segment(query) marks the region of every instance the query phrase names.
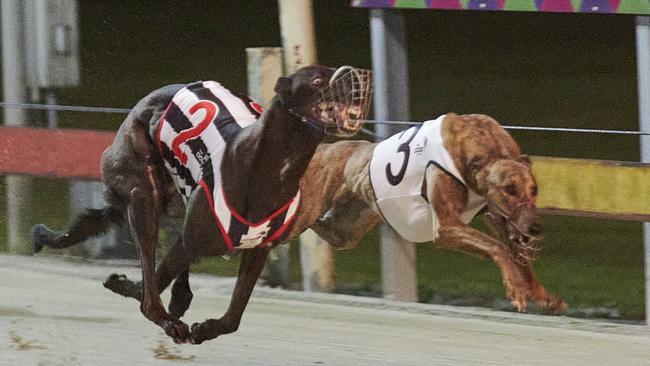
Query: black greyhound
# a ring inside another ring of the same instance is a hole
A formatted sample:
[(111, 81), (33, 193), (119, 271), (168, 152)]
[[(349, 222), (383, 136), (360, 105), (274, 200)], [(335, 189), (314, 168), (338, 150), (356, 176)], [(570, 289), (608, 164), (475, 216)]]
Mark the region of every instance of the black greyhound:
[[(371, 75), (365, 70), (343, 67), (336, 70), (322, 66), (308, 66), (287, 77), (281, 77), (275, 87), (276, 94), (268, 110), (260, 115), (261, 107), (247, 98), (235, 96), (216, 82), (201, 82), (185, 85), (171, 85), (152, 92), (137, 104), (118, 130), (115, 140), (102, 156), (102, 174), (108, 206), (102, 209), (89, 209), (75, 219), (67, 233), (57, 233), (42, 225), (36, 225), (33, 230), (34, 247), (37, 252), (44, 246), (62, 248), (77, 244), (92, 236), (102, 234), (111, 226), (127, 219), (139, 250), (142, 269), (142, 283), (132, 282), (122, 275), (111, 275), (104, 285), (116, 293), (139, 299), (141, 312), (150, 320), (160, 326), (177, 343), (191, 342), (196, 344), (236, 330), (271, 246), (285, 239), (299, 202), (299, 181), (319, 143), (326, 134), (349, 136), (357, 132), (369, 106)], [(239, 273), (230, 305), (223, 317), (194, 324), (190, 330), (180, 319), (192, 298), (188, 283), (188, 266), (199, 257), (221, 255), (243, 248)], [(159, 220), (179, 196), (186, 204), (182, 235), (155, 272), (155, 260)], [(176, 277), (168, 313), (162, 305), (160, 294)], [(221, 142), (211, 148), (213, 139)]]

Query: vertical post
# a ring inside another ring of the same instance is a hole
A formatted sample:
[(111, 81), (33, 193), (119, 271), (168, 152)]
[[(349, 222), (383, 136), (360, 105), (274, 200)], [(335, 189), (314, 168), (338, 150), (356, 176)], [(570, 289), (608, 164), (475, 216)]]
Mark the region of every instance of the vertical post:
[[(639, 106), (639, 123), (641, 131), (650, 131), (650, 17), (646, 16), (636, 16), (636, 39), (637, 61), (638, 94)], [(650, 223), (644, 223), (644, 241), (645, 289), (645, 315), (646, 325), (650, 327)], [(650, 136), (641, 136), (641, 162), (650, 162)]]
[(246, 48), (247, 60), (248, 88), (249, 96), (261, 104), (265, 108), (269, 106), (269, 102), (275, 94), (274, 89), (275, 84), (279, 77), (283, 76), (283, 49), (280, 47), (260, 47), (256, 48)]
[[(370, 15), (371, 42), (375, 92), (374, 99), (374, 114), (376, 120), (409, 120), (408, 71), (407, 54), (405, 38), (406, 31), (403, 16), (399, 11), (384, 9), (372, 9)], [(380, 246), (382, 269), (382, 285), (384, 297), (405, 301), (417, 301), (416, 255), (414, 244), (403, 239), (391, 228), (383, 223), (380, 228), (381, 232)], [(400, 130), (388, 125), (377, 125), (377, 136), (379, 140), (386, 138)]]
[[(47, 124), (49, 129), (53, 129), (58, 127), (58, 115), (57, 110), (53, 109), (49, 109), (47, 112)], [(56, 91), (53, 89), (48, 89), (46, 93), (46, 101), (48, 105), (57, 105)]]
[[(285, 70), (287, 74), (295, 72), (298, 68), (316, 63), (315, 38), (313, 20), (312, 0), (279, 0), (280, 21), (285, 63)], [(304, 291), (332, 292), (334, 288), (334, 277), (333, 250), (328, 244), (311, 231), (307, 231), (300, 238), (301, 261)]]
[(313, 8), (311, 0), (279, 0), (279, 9), (282, 43), (284, 51), (285, 71), (287, 75), (293, 73), (298, 69), (316, 62), (315, 34), (313, 22)]
[[(282, 48), (276, 47), (246, 48), (247, 59), (248, 91), (249, 96), (260, 103), (267, 108), (271, 99), (275, 95), (274, 88), (277, 79), (283, 75), (283, 57)], [(273, 248), (270, 253), (268, 260), (260, 277), (266, 284), (273, 287), (278, 286), (285, 288), (290, 288), (289, 261), (289, 244), (281, 244)]]
[[(2, 30), (2, 70), (4, 101), (11, 103), (24, 103), (28, 101), (28, 92), (25, 66), (24, 17), (23, 1), (19, 0), (2, 0), (1, 4)], [(8, 249), (11, 253), (28, 254), (32, 252), (29, 236), (31, 196), (31, 178), (26, 176), (6, 176), (6, 183)], [(26, 125), (27, 115), (24, 110), (7, 108), (4, 112), (4, 125), (19, 126)]]

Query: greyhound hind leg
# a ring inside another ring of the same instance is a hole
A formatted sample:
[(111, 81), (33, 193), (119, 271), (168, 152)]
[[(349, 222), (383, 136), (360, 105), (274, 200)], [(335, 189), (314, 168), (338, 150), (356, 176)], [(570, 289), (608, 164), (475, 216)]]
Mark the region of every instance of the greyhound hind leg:
[(147, 166), (148, 179), (144, 182), (146, 186), (139, 188), (134, 188), (130, 194), (130, 201), (128, 207), (128, 219), (135, 241), (138, 246), (142, 269), (143, 293), (140, 308), (144, 316), (162, 328), (168, 336), (172, 337), (176, 343), (186, 342), (189, 338), (189, 330), (187, 325), (169, 315), (163, 307), (158, 289), (155, 270), (155, 253), (158, 242), (158, 224), (157, 187), (151, 166)]
[(37, 224), (32, 229), (32, 242), (35, 254), (39, 252), (46, 246), (57, 249), (66, 248), (80, 243), (91, 237), (102, 235), (113, 225), (120, 225), (123, 220), (123, 212), (115, 207), (108, 206), (101, 209), (87, 209), (82, 213), (76, 217), (73, 223), (66, 233), (60, 233), (53, 231), (43, 224)]
[[(189, 261), (184, 260), (185, 254), (182, 243), (182, 239), (178, 238), (171, 250), (163, 259), (156, 272), (157, 288), (160, 294), (166, 289), (174, 278), (188, 269), (188, 265)], [(120, 295), (142, 301), (142, 281), (133, 281), (129, 279), (124, 275), (113, 273), (105, 281), (103, 285), (108, 289)]]
[(320, 219), (315, 223), (311, 227), (321, 238), (337, 249), (347, 249), (355, 247), (367, 232), (377, 225), (380, 220), (380, 216), (366, 203), (360, 200), (351, 200), (344, 203), (338, 203)]
[[(183, 244), (182, 238), (178, 238), (171, 250), (163, 259), (156, 272), (157, 291), (162, 293), (176, 277), (171, 292), (171, 298), (168, 306), (169, 314), (176, 319), (180, 319), (189, 307), (193, 297), (189, 284), (189, 264), (190, 260), (185, 258), (187, 258)], [(118, 274), (111, 274), (104, 283), (104, 287), (120, 295), (142, 301), (143, 297), (141, 281), (133, 281), (129, 279), (124, 275)]]

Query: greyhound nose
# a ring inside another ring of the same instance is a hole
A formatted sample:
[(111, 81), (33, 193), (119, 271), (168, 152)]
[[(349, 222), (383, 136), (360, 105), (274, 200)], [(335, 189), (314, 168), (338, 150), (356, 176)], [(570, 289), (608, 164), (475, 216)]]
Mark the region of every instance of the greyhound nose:
[(542, 233), (542, 229), (543, 229), (542, 225), (538, 223), (534, 223), (530, 225), (528, 229), (528, 233), (534, 236), (540, 235)]

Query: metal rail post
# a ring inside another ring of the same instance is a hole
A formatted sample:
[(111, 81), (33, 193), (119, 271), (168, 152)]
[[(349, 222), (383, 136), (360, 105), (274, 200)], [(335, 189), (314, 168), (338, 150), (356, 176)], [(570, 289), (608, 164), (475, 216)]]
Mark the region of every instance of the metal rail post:
[[(279, 0), (280, 21), (285, 63), (285, 70), (288, 75), (295, 72), (298, 68), (316, 63), (315, 37), (314, 33), (312, 0)], [(332, 292), (334, 288), (334, 274), (333, 249), (309, 229), (300, 238), (301, 245), (300, 250), (304, 291)]]
[[(24, 23), (25, 15), (22, 0), (2, 0), (1, 5), (2, 29), (2, 71), (4, 98), (5, 102), (23, 103), (29, 100), (25, 66), (26, 65)], [(25, 176), (6, 176), (7, 221), (7, 232), (8, 248), (11, 253), (28, 254), (32, 253), (29, 236), (32, 178)], [(4, 124), (11, 126), (22, 126), (26, 124), (27, 118), (26, 110), (9, 108), (4, 110)]]
[[(636, 39), (637, 61), (638, 94), (639, 112), (639, 123), (641, 131), (650, 131), (650, 17), (646, 16), (636, 16)], [(644, 240), (645, 294), (645, 312), (646, 326), (650, 325), (650, 223), (644, 223)], [(641, 144), (641, 162), (650, 162), (650, 136), (641, 136), (640, 140)]]
[[(375, 78), (374, 112), (376, 120), (409, 120), (408, 69), (404, 20), (400, 11), (381, 9), (372, 9), (370, 13), (370, 25), (373, 69)], [(416, 257), (415, 246), (402, 238), (391, 228), (385, 224), (381, 224), (381, 238), (380, 243), (382, 270), (382, 285), (384, 297), (407, 301), (417, 301)], [(385, 139), (399, 130), (389, 125), (378, 125), (376, 131), (379, 139)]]

